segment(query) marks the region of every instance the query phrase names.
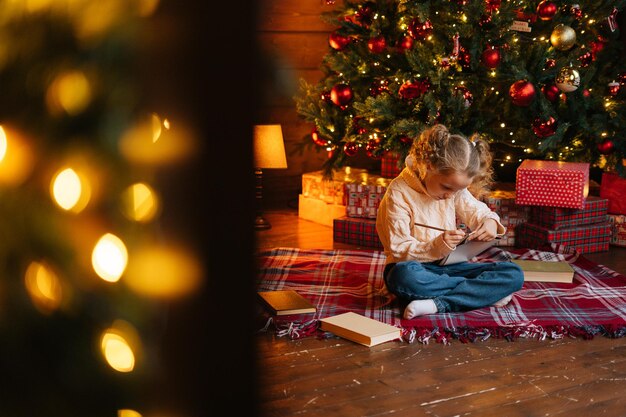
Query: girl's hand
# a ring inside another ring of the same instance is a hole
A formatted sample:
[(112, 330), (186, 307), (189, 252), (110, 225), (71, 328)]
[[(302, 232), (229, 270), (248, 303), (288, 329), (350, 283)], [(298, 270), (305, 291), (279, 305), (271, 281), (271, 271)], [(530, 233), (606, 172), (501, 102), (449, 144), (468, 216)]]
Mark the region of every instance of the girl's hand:
[(465, 231), (458, 229), (456, 230), (448, 230), (443, 233), (443, 240), (449, 247), (454, 248), (465, 238)]
[(486, 219), (476, 230), (472, 232), (468, 238), (468, 240), (489, 241), (493, 240), (497, 235), (497, 222), (493, 219)]

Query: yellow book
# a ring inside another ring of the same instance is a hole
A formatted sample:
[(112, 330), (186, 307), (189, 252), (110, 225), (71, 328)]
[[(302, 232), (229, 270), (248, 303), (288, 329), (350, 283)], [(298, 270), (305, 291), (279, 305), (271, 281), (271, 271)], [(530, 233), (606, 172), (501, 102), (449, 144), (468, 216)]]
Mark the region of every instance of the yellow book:
[(574, 271), (569, 263), (561, 261), (556, 261), (552, 262), (548, 261), (528, 260), (518, 260), (516, 259), (512, 261), (521, 267), (524, 273), (524, 282), (548, 282), (573, 283)]
[(321, 329), (335, 334), (346, 339), (369, 347), (389, 341), (401, 338), (401, 332), (400, 328), (375, 320), (353, 312), (345, 313), (321, 319)]
[(262, 291), (258, 292), (259, 297), (274, 315), (285, 315), (298, 314), (315, 313), (317, 308), (313, 305), (305, 298), (294, 290), (276, 290), (274, 291)]

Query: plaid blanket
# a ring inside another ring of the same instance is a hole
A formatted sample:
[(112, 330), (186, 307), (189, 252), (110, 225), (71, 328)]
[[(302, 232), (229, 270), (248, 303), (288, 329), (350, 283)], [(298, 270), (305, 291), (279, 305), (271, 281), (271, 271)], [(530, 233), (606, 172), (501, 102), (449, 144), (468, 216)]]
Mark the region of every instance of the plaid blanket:
[(402, 319), (403, 306), (386, 288), (382, 277), (385, 259), (382, 252), (375, 251), (278, 248), (258, 253), (258, 290), (294, 289), (317, 306), (316, 314), (268, 317), (266, 328), (273, 324), (278, 334), (298, 338), (316, 334), (323, 338), (318, 319), (351, 311), (400, 327), (405, 341), (427, 343), (431, 340), (446, 343), (453, 339), (468, 342), (487, 339), (492, 336), (513, 340), (519, 337), (543, 339), (554, 339), (566, 336), (591, 338), (598, 334), (610, 337), (623, 337), (626, 333), (626, 276), (590, 261), (575, 251), (554, 244), (546, 250), (513, 249), (505, 250), (497, 246), (491, 248), (471, 261), (492, 262), (517, 258), (569, 262), (576, 271), (573, 284), (526, 282), (521, 290), (515, 293), (511, 302), (503, 308), (487, 307), (463, 313), (448, 313), (429, 315), (407, 320)]

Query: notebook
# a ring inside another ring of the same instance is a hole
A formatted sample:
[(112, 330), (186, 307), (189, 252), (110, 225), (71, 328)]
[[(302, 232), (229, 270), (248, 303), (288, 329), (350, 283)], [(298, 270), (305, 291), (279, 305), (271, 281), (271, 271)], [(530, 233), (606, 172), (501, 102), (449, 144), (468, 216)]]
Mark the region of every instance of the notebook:
[(468, 261), (486, 250), (492, 246), (494, 246), (500, 238), (496, 236), (495, 240), (487, 241), (465, 240), (460, 244), (447, 256), (440, 261), (439, 260), (439, 265), (449, 265)]
[(305, 298), (294, 290), (276, 290), (274, 291), (264, 291), (258, 292), (259, 297), (274, 315), (283, 315), (298, 314), (315, 313), (317, 308), (313, 305)]
[(548, 282), (573, 283), (574, 271), (571, 265), (566, 262), (556, 262), (533, 260), (520, 260), (516, 259), (511, 261), (520, 266), (524, 273), (524, 282)]
[(325, 331), (327, 331), (351, 341), (370, 347), (382, 343), (401, 338), (401, 329), (397, 327), (364, 316), (353, 312), (345, 313), (321, 319), (320, 328)]

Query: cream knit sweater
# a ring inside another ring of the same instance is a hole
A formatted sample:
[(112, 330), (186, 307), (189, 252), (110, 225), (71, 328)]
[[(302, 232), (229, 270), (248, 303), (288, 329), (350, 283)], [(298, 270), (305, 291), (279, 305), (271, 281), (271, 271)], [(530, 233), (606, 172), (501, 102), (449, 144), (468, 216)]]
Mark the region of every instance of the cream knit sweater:
[(429, 262), (441, 259), (454, 250), (445, 243), (442, 236), (443, 232), (415, 225), (416, 222), (449, 230), (457, 228), (457, 219), (473, 231), (488, 218), (494, 219), (498, 224), (498, 235), (504, 234), (506, 229), (500, 222), (500, 217), (485, 204), (477, 199), (466, 189), (457, 192), (452, 198), (439, 200), (434, 199), (428, 195), (424, 186), (412, 169), (405, 167), (398, 177), (391, 181), (379, 205), (376, 222), (377, 232), (383, 246), (387, 263), (415, 260), (421, 262)]

